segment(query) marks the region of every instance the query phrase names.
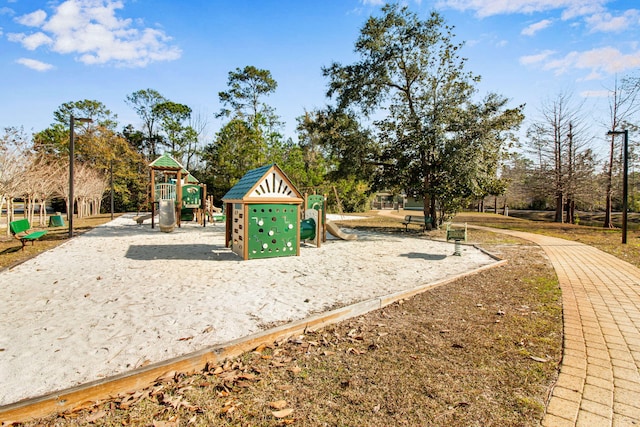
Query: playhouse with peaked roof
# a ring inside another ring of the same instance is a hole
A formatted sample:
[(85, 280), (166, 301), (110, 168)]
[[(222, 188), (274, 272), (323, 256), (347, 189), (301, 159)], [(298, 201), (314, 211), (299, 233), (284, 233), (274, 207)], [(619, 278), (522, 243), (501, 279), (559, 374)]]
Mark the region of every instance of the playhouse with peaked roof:
[(181, 165), (178, 161), (166, 153), (160, 156), (149, 165), (151, 173), (151, 198), (152, 204), (151, 209), (152, 229), (155, 226), (154, 219), (156, 211), (156, 205), (168, 201), (175, 206), (175, 217), (178, 227), (182, 219), (196, 218), (200, 217), (202, 225), (204, 225), (204, 217), (203, 212), (206, 195), (206, 186), (202, 184)]
[(252, 259), (300, 255), (300, 211), (303, 201), (301, 195), (284, 173), (276, 164), (270, 164), (250, 171), (242, 177), (240, 181), (223, 196), (226, 215), (226, 226), (225, 243), (235, 253), (245, 260)]

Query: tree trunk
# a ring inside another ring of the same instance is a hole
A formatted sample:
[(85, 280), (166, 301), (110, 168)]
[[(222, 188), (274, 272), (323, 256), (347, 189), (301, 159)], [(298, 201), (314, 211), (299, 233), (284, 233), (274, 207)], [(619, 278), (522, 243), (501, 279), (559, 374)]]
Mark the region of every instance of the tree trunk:
[(571, 199), (567, 199), (566, 203), (565, 204), (565, 219), (567, 223), (573, 224), (575, 223), (574, 216), (574, 210), (575, 202)]
[(556, 202), (555, 217), (554, 221), (557, 222), (562, 223), (563, 221), (563, 196), (562, 192), (557, 192), (556, 195)]
[(613, 170), (614, 148), (614, 136), (611, 136), (610, 154), (609, 163), (607, 174), (606, 199), (605, 218), (603, 228), (613, 228), (612, 215), (612, 182)]

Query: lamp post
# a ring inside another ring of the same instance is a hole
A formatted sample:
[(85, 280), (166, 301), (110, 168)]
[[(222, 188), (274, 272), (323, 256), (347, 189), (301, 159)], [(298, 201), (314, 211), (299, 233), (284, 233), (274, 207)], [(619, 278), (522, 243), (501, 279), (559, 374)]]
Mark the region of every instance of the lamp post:
[(73, 227), (74, 205), (74, 122), (77, 121), (83, 123), (91, 123), (93, 120), (89, 118), (76, 118), (71, 114), (70, 121), (69, 152), (69, 192), (68, 199), (69, 197), (68, 206), (68, 221), (69, 225), (68, 230), (68, 237), (73, 238)]
[(607, 131), (607, 135), (624, 135), (623, 156), (623, 201), (622, 224), (622, 244), (627, 244), (627, 222), (628, 200), (628, 130), (620, 131), (613, 130), (608, 132)]

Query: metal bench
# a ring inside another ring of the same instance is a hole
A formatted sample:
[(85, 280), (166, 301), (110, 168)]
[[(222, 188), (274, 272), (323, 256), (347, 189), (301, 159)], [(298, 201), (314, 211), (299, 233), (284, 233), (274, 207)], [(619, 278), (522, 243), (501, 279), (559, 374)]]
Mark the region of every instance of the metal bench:
[(431, 217), (427, 217), (414, 215), (407, 215), (402, 223), (405, 227), (405, 231), (408, 231), (408, 224), (417, 224), (422, 226), (422, 231), (431, 230), (432, 228), (432, 221)]
[(21, 242), (23, 251), (27, 241), (31, 241), (33, 246), (34, 241), (44, 236), (47, 232), (46, 230), (36, 231), (29, 233), (28, 232), (31, 228), (30, 224), (27, 218), (22, 219), (10, 222), (10, 230), (12, 234), (15, 238)]

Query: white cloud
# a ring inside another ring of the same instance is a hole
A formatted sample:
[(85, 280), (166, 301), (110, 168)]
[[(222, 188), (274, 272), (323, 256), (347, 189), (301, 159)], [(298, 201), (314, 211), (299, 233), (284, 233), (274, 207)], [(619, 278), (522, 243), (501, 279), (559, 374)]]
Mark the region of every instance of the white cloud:
[(640, 11), (636, 9), (629, 9), (619, 16), (614, 16), (609, 13), (599, 13), (586, 18), (585, 21), (591, 32), (622, 32), (633, 26), (637, 26), (640, 25)]
[(530, 25), (524, 29), (522, 30), (521, 34), (528, 36), (532, 36), (539, 31), (544, 29), (550, 26), (552, 22), (551, 20), (547, 19), (546, 19)]
[(546, 50), (538, 54), (525, 56), (520, 57), (520, 63), (524, 65), (530, 65), (538, 63), (543, 62), (548, 58), (556, 52), (550, 50)]
[(26, 26), (38, 27), (44, 23), (46, 19), (47, 15), (45, 11), (41, 10), (36, 11), (16, 18), (16, 22)]
[(42, 32), (38, 32), (30, 35), (26, 35), (23, 33), (11, 33), (7, 35), (9, 41), (21, 43), (25, 48), (32, 51), (43, 45), (47, 45), (52, 43), (52, 39)]
[(50, 70), (54, 68), (51, 64), (48, 64), (37, 60), (25, 58), (19, 58), (16, 62), (25, 66), (31, 69), (42, 72)]
[(181, 50), (170, 44), (171, 38), (161, 30), (150, 28), (142, 28), (131, 19), (124, 19), (116, 16), (116, 12), (124, 7), (122, 1), (112, 0), (66, 0), (54, 9), (53, 14), (48, 18), (37, 12), (22, 16), (16, 21), (28, 23), (42, 30), (32, 35), (23, 34), (14, 34), (9, 40), (21, 43), (24, 47), (31, 50), (46, 44), (52, 51), (62, 54), (76, 54), (78, 60), (86, 64), (111, 64), (123, 66), (142, 67), (152, 62), (174, 60), (181, 56)]
[(607, 90), (586, 90), (588, 91), (584, 91), (580, 92), (580, 96), (581, 96), (585, 98), (607, 98), (610, 94), (611, 92)]
[(381, 6), (385, 4), (385, 0), (361, 0), (361, 3), (366, 6)]
[(485, 17), (502, 14), (523, 13), (527, 14), (536, 12), (563, 9), (562, 19), (570, 19), (577, 16), (582, 16), (598, 12), (603, 10), (603, 6), (609, 0), (439, 0), (436, 7), (447, 7), (462, 11), (470, 10), (475, 11), (478, 17)]
[(613, 75), (617, 74), (640, 67), (640, 51), (625, 54), (616, 48), (612, 47), (603, 47), (581, 52), (575, 51), (571, 52), (560, 58), (551, 58), (553, 52), (547, 51), (539, 55), (525, 56), (520, 59), (521, 63), (527, 65), (541, 64), (543, 69), (553, 71), (557, 75), (561, 75), (572, 69), (585, 70), (589, 73), (581, 80), (591, 80), (601, 78), (607, 75)]

